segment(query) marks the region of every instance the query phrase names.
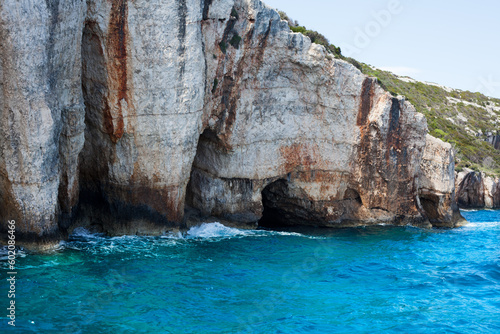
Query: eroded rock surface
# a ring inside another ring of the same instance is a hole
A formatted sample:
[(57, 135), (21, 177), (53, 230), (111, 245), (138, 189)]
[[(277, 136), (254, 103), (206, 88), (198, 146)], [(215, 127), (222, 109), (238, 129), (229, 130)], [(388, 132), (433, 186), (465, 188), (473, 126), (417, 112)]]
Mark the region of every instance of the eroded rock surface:
[(16, 219), (21, 232), (48, 236), (66, 230), (70, 223), (91, 226), (110, 233), (160, 233), (183, 224), (186, 205), (198, 211), (201, 216), (215, 216), (243, 224), (260, 221), (271, 225), (279, 223), (342, 226), (379, 223), (454, 226), (459, 217), (453, 203), (454, 181), (448, 172), (454, 169), (451, 148), (426, 137), (426, 121), (405, 99), (387, 94), (373, 78), (366, 77), (353, 66), (334, 57), (299, 33), (292, 33), (277, 13), (258, 0), (155, 0), (23, 1), (5, 0), (0, 5), (0, 102), (2, 135), (0, 139), (0, 220)]

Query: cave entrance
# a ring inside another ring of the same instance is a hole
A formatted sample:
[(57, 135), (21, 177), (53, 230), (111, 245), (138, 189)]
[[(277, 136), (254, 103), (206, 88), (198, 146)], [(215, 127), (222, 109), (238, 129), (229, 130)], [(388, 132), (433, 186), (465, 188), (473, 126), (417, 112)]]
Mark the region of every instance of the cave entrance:
[(196, 153), (192, 163), (189, 181), (186, 188), (185, 217), (189, 220), (195, 221), (201, 219), (221, 213), (214, 209), (217, 201), (216, 198), (207, 198), (206, 193), (210, 193), (210, 189), (215, 186), (213, 180), (204, 172), (207, 168), (206, 163), (212, 161), (222, 154), (223, 146), (220, 140), (212, 129), (206, 128), (199, 138)]
[(420, 203), (425, 214), (431, 223), (437, 220), (439, 220), (440, 216), (438, 209), (439, 205), (439, 197), (435, 195), (431, 194), (420, 194), (419, 199)]
[[(326, 226), (324, 204), (322, 201), (313, 201), (310, 197), (304, 190), (285, 179), (280, 179), (271, 183), (262, 190), (262, 197), (263, 213), (258, 226), (270, 228), (281, 228), (287, 226)], [(349, 187), (345, 192), (342, 200), (336, 201), (330, 204), (345, 212), (341, 216), (334, 219), (344, 218), (356, 220), (359, 209), (364, 205), (359, 192)]]
[(307, 195), (301, 188), (295, 187), (286, 179), (278, 179), (267, 186), (263, 189), (262, 194), (263, 213), (262, 217), (259, 221), (259, 226), (270, 228), (279, 228), (287, 226), (308, 225), (315, 225), (320, 220), (315, 212), (313, 203), (309, 200)]
[(286, 209), (282, 207), (283, 201), (288, 196), (288, 180), (280, 179), (265, 187), (262, 192), (262, 196), (263, 212), (262, 217), (259, 221), (259, 226), (272, 228), (275, 227), (281, 227), (286, 225), (286, 218), (287, 214)]

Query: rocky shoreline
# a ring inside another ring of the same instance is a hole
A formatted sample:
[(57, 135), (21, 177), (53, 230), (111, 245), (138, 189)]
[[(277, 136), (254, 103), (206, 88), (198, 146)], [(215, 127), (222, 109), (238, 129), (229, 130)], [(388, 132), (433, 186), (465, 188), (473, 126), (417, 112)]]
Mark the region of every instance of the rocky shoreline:
[(412, 224), (420, 226), (455, 227), (464, 223), (456, 204), (453, 150), (450, 145), (427, 135), (427, 122), (404, 97), (392, 97), (372, 78), (367, 77), (350, 64), (334, 56), (302, 34), (293, 33), (277, 13), (258, 0), (145, 0), (33, 1), (4, 0), (0, 13), (0, 130), (0, 218), (2, 230), (8, 220), (16, 220), (18, 237), (27, 241), (60, 240), (75, 226), (86, 226), (110, 234), (159, 234), (189, 225), (186, 212), (193, 210), (197, 217), (213, 217), (244, 227), (262, 221), (332, 227), (368, 225), (381, 221), (397, 225)]

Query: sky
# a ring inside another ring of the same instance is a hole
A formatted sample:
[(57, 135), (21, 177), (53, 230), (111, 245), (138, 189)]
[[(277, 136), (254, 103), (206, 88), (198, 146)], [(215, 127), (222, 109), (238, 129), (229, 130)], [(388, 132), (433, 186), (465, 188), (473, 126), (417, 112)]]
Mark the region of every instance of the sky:
[(489, 96), (500, 98), (500, 1), (496, 0), (295, 0), (262, 0), (269, 6), (283, 11), (308, 29), (315, 30), (326, 36), (332, 44), (341, 47), (343, 54), (379, 68), (388, 70), (400, 75), (407, 75), (417, 80), (432, 82), (461, 90), (479, 91)]

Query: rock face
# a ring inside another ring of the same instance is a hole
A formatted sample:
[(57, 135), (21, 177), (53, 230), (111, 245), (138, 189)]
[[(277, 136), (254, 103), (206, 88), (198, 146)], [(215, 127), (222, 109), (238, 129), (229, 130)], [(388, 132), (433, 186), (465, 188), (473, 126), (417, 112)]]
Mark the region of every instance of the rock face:
[(456, 175), (457, 202), (459, 206), (463, 208), (475, 209), (482, 208), (500, 208), (500, 180), (469, 169), (465, 169)]
[(112, 229), (119, 233), (132, 233), (151, 230), (159, 230), (182, 222), (186, 189), (201, 129), (204, 110), (206, 60), (204, 55), (201, 26), (202, 12), (200, 1), (185, 0), (151, 1), (97, 1), (88, 1), (88, 12), (82, 39), (82, 84), (86, 107), (86, 119), (85, 146), (81, 154), (82, 188), (81, 204), (82, 211), (93, 212), (93, 223), (102, 225), (109, 230), (111, 223), (119, 223)]
[(455, 192), (454, 182), (455, 178), (454, 161), (454, 155), (451, 145), (429, 135), (427, 135), (425, 149), (421, 164), (421, 168), (419, 198), (420, 203), (426, 215), (433, 226), (444, 227), (448, 227), (452, 226), (456, 227), (466, 223), (459, 213)]
[(84, 117), (85, 113), (81, 88), (81, 34), (85, 17), (85, 4), (78, 0), (53, 1), (3, 0), (0, 4), (0, 106), (1, 113), (0, 131), (0, 218), (3, 229), (8, 220), (15, 220), (18, 236), (34, 237), (54, 235), (58, 233), (60, 223), (64, 229), (63, 220), (70, 215), (78, 199), (79, 186), (78, 157), (84, 142)]
[(427, 136), (426, 119), (402, 98), (389, 96), (373, 78), (366, 77), (351, 65), (328, 54), (325, 49), (300, 34), (290, 32), (287, 23), (259, 0), (96, 0), (80, 1), (4, 0), (0, 5), (0, 125), (2, 132), (0, 139), (0, 218), (5, 229), (7, 220), (16, 219), (19, 233), (37, 238), (55, 236), (73, 224), (91, 226), (110, 233), (159, 233), (184, 224), (186, 204), (203, 216), (213, 216), (241, 224), (305, 224), (337, 227), (381, 223), (454, 226), (460, 217), (453, 203), (454, 191), (452, 148)]

